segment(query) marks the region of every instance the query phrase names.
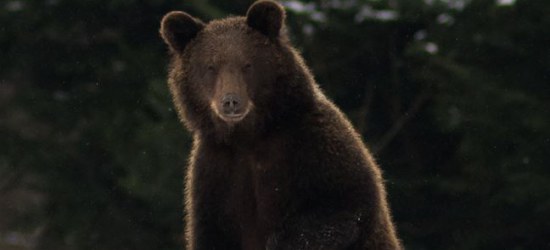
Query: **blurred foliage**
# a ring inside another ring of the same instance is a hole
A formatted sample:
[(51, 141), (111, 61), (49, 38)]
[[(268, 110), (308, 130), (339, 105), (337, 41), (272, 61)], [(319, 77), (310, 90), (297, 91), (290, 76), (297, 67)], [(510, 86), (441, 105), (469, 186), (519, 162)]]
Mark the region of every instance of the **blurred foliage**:
[[(321, 86), (349, 116), (372, 149), (385, 172), (391, 205), (400, 235), (408, 249), (548, 249), (550, 245), (547, 235), (550, 229), (550, 153), (550, 52), (550, 2), (531, 0), (337, 0), (307, 1), (287, 1), (289, 34), (312, 68)], [(183, 172), (191, 138), (177, 120), (165, 82), (167, 60), (166, 49), (158, 35), (159, 20), (167, 11), (180, 9), (207, 20), (245, 12), (251, 1), (152, 0), (80, 1), (58, 0), (9, 0), (0, 2), (0, 216), (0, 247), (8, 249), (8, 245), (37, 249), (181, 249)]]

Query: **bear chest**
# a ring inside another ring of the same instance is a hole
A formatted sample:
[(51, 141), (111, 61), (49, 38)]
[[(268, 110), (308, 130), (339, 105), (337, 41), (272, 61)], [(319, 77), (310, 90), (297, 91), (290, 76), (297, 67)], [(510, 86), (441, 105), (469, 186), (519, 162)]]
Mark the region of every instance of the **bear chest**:
[(243, 249), (255, 249), (265, 243), (270, 234), (275, 228), (279, 227), (278, 223), (282, 220), (282, 207), (284, 203), (285, 192), (284, 183), (285, 179), (278, 168), (278, 165), (273, 157), (267, 158), (261, 160), (256, 157), (248, 157), (236, 162), (234, 170), (232, 174), (231, 185), (227, 192), (229, 193), (226, 205), (226, 210), (234, 225), (241, 233), (241, 241), (243, 245)]

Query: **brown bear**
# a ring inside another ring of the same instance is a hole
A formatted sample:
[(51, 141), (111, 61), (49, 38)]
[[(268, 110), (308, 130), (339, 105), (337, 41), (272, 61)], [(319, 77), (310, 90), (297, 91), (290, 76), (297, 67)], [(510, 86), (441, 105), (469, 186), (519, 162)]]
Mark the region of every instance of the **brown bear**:
[(322, 93), (300, 55), (293, 47), (284, 31), (285, 10), (281, 5), (272, 1), (258, 1), (250, 7), (245, 17), (231, 17), (206, 23), (183, 12), (176, 11), (168, 13), (162, 20), (160, 33), (169, 48), (172, 60), (169, 69), (169, 86), (175, 105), (182, 121), (193, 134), (194, 143), (186, 178), (186, 242), (188, 250), (265, 249), (297, 250), (304, 249), (402, 249), (391, 220), (380, 170), (355, 130), (340, 110)]

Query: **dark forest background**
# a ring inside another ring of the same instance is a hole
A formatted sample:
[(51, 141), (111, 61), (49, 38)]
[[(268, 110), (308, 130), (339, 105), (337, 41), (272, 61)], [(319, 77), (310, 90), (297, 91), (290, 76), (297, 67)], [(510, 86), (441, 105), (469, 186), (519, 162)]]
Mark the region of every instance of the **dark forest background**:
[[(375, 154), (384, 171), (391, 204), (399, 233), (407, 249), (550, 249), (550, 1), (540, 0), (307, 0), (286, 1), (289, 33), (327, 94), (345, 111)], [(0, 5), (0, 249), (77, 250), (95, 249), (104, 250), (181, 249), (183, 172), (190, 145), (190, 136), (178, 122), (166, 85), (167, 50), (158, 35), (160, 18), (170, 10), (183, 10), (206, 20), (233, 15), (243, 15), (252, 1), (200, 0), (25, 0), (1, 0)]]

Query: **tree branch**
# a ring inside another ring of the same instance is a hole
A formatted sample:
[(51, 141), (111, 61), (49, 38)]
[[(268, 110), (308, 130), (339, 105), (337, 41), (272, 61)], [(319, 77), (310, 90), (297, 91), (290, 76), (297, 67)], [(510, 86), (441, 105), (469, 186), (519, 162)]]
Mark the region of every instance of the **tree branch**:
[(370, 114), (370, 108), (373, 101), (375, 87), (374, 89), (374, 84), (370, 83), (368, 84), (367, 84), (363, 99), (362, 98), (362, 103), (358, 111), (359, 114), (363, 114), (363, 116), (360, 116), (357, 122), (357, 129), (361, 135), (365, 134), (368, 128), (367, 129), (367, 124), (368, 118)]
[(398, 134), (411, 119), (419, 112), (423, 105), (429, 98), (429, 94), (425, 91), (417, 96), (413, 101), (408, 109), (393, 125), (382, 137), (375, 145), (373, 148), (374, 155), (380, 153)]

